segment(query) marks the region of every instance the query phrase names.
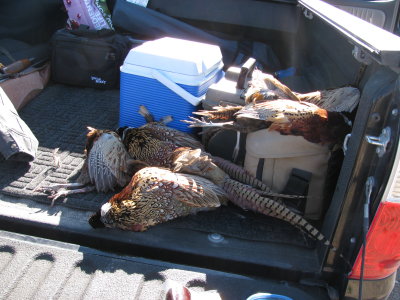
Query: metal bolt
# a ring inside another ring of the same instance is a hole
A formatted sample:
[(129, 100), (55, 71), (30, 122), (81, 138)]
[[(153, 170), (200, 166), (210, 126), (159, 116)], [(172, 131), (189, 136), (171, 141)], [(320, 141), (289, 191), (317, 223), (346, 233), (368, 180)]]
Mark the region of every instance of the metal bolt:
[(371, 115), (371, 119), (375, 122), (379, 122), (381, 119), (380, 114), (378, 113), (374, 113)]
[(211, 233), (213, 234), (209, 234), (208, 237), (209, 241), (213, 242), (214, 243), (221, 243), (224, 239), (224, 238), (221, 234), (215, 233)]

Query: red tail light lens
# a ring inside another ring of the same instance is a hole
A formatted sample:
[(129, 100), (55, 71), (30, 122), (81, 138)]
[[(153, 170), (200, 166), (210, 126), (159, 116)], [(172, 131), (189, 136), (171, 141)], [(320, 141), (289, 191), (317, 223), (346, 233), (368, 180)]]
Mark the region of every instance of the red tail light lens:
[[(381, 279), (387, 277), (397, 270), (400, 265), (400, 202), (393, 202), (389, 201), (381, 202), (367, 235), (367, 242), (364, 269), (364, 279)], [(349, 277), (353, 279), (359, 279), (362, 259), (362, 250), (361, 248)]]

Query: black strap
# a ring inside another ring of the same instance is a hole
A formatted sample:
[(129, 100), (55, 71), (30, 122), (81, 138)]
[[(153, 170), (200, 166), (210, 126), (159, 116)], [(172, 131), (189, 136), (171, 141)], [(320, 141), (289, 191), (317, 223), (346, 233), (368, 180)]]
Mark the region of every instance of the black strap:
[(256, 178), (261, 181), (262, 181), (263, 171), (265, 159), (264, 158), (260, 158), (258, 162), (256, 173)]
[(309, 184), (311, 180), (312, 174), (312, 173), (307, 171), (295, 168), (293, 168), (290, 176), (285, 187), (282, 192), (282, 193), (295, 195), (299, 195), (306, 196), (308, 193)]

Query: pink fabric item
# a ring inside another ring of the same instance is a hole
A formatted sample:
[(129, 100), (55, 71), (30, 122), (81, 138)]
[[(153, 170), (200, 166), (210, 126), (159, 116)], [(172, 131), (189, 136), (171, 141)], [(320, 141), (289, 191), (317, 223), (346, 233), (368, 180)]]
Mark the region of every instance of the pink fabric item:
[(63, 0), (66, 9), (69, 17), (68, 24), (71, 29), (75, 29), (79, 27), (79, 25), (86, 25), (90, 27), (90, 29), (94, 29), (98, 30), (103, 29), (113, 29), (111, 18), (111, 15), (107, 7), (105, 0)]

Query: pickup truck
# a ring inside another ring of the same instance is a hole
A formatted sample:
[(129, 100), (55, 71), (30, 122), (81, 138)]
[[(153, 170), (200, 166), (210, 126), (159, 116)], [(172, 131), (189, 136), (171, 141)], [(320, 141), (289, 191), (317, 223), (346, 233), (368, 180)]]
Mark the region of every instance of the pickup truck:
[[(395, 35), (399, 28), (398, 1), (330, 0), (329, 4), (320, 0), (172, 0), (168, 1), (150, 0), (145, 9), (169, 17), (224, 39), (252, 46), (256, 43), (267, 45), (269, 50), (257, 54), (257, 60), (266, 61), (266, 72), (274, 73), (280, 70), (295, 68), (295, 73), (280, 79), (293, 90), (301, 93), (350, 85), (357, 87), (361, 93), (360, 101), (352, 117), (353, 125), (343, 144), (343, 156), (336, 163), (337, 179), (324, 200), (324, 212), (319, 219), (311, 221), (337, 250), (313, 240), (296, 228), (280, 220), (241, 209), (233, 205), (164, 223), (143, 232), (129, 232), (116, 229), (93, 229), (88, 222), (89, 218), (113, 193), (99, 193), (77, 194), (56, 200), (52, 207), (47, 196), (36, 192), (37, 187), (46, 183), (66, 182), (83, 164), (86, 126), (111, 129), (118, 127), (119, 88), (104, 90), (66, 85), (50, 81), (40, 94), (19, 110), (19, 114), (39, 140), (39, 149), (35, 160), (28, 164), (0, 160), (0, 297), (6, 299), (78, 298), (123, 299), (160, 299), (165, 297), (164, 281), (180, 283), (202, 299), (210, 299), (219, 295), (223, 299), (246, 299), (257, 292), (281, 295), (264, 299), (346, 299), (386, 299), (394, 287), (400, 254), (399, 153), (400, 113), (400, 38)], [(62, 1), (51, 0), (27, 1), (0, 1), (0, 40), (17, 39), (36, 47), (48, 45), (54, 32), (65, 27), (67, 16)], [(111, 12), (121, 3), (134, 6), (134, 1), (107, 1)], [(269, 52), (274, 52), (275, 61), (268, 70)], [(118, 25), (124, 22), (114, 13), (113, 22)], [(55, 167), (53, 159), (56, 152), (60, 163)], [(155, 32), (164, 30), (151, 23)], [(139, 36), (150, 40), (157, 36)]]

